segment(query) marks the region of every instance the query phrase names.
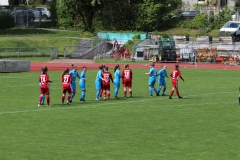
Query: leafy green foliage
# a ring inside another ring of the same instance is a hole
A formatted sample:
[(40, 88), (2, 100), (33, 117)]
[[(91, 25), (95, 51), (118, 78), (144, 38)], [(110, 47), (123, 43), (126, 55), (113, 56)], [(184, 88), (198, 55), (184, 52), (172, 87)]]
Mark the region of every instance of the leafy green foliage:
[(231, 17), (231, 13), (232, 11), (227, 7), (225, 7), (221, 10), (223, 11), (220, 11), (214, 20), (214, 25), (215, 27), (213, 28), (218, 28), (218, 29), (222, 27), (226, 22), (231, 20), (232, 19)]
[(189, 28), (193, 29), (206, 28), (208, 25), (208, 15), (206, 14), (201, 14), (197, 15), (191, 22), (190, 20), (189, 27)]

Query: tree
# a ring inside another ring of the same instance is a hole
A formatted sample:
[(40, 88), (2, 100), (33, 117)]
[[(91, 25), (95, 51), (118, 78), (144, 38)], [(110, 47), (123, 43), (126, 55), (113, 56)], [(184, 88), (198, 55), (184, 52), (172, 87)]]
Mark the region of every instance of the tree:
[(177, 5), (181, 3), (181, 1), (179, 0), (143, 0), (143, 2), (138, 4), (138, 8), (139, 8), (137, 15), (138, 14), (135, 25), (136, 25), (137, 29), (145, 31), (151, 31), (159, 29), (164, 26), (165, 26), (165, 23), (167, 23), (168, 14), (175, 9)]
[(100, 9), (102, 5), (100, 0), (91, 0), (93, 1), (87, 0), (61, 0), (60, 2), (59, 0), (57, 7), (58, 13), (58, 17), (60, 26), (66, 24), (64, 25), (72, 26), (77, 23), (83, 23), (84, 27), (84, 29), (88, 31), (92, 31), (93, 27), (93, 22), (94, 16), (99, 7)]

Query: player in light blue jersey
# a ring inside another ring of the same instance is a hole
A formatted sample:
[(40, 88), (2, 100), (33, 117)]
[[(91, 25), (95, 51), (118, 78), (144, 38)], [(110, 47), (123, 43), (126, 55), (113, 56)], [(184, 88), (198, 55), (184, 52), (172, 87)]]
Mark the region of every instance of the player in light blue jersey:
[(149, 91), (151, 97), (153, 93), (153, 89), (155, 91), (157, 96), (159, 96), (159, 94), (154, 86), (156, 81), (157, 74), (157, 70), (154, 68), (155, 64), (154, 62), (150, 64), (150, 71), (147, 73), (144, 74), (149, 75), (149, 81), (148, 83), (149, 87)]
[(86, 85), (85, 87), (86, 81), (86, 72), (87, 68), (84, 66), (82, 71), (80, 75), (80, 79), (79, 84), (80, 88), (82, 91), (81, 98), (80, 96), (80, 101), (85, 101)]
[(105, 66), (104, 65), (100, 65), (102, 66), (99, 66), (99, 72), (98, 70), (97, 75), (95, 81), (96, 90), (97, 90), (96, 96), (96, 100), (99, 100), (100, 94), (102, 87), (102, 76), (103, 70)]
[(76, 78), (77, 76), (80, 80), (80, 76), (77, 71), (77, 66), (76, 66), (73, 64), (71, 64), (72, 67), (74, 69), (69, 72), (70, 76), (71, 74), (72, 79), (71, 88), (72, 92), (71, 97), (69, 101), (71, 103), (72, 103), (72, 99), (74, 98), (76, 91)]
[(166, 84), (165, 77), (169, 78), (168, 74), (167, 76), (167, 70), (166, 72), (167, 66), (163, 66), (163, 67), (158, 73), (159, 78), (158, 81), (159, 88), (158, 89), (158, 93), (159, 95), (163, 85), (164, 87), (162, 91), (162, 94), (164, 97), (166, 89)]
[(120, 86), (120, 80), (122, 77), (121, 73), (120, 72), (120, 66), (118, 65), (116, 65), (114, 69), (114, 84), (115, 88), (114, 95), (115, 98), (118, 98), (118, 93)]

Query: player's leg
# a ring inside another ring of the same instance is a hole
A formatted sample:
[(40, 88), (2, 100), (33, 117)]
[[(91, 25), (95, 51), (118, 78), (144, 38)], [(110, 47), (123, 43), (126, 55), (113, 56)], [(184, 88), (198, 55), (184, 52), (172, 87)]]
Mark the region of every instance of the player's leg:
[(62, 99), (62, 104), (64, 104), (64, 102), (66, 94), (66, 90), (63, 90)]
[(177, 84), (176, 86), (176, 93), (178, 97), (178, 98), (182, 98), (179, 93), (178, 86)]
[(166, 87), (166, 83), (164, 79), (163, 83), (164, 89), (163, 87), (162, 95), (165, 95)]
[(132, 98), (132, 83), (131, 81), (128, 85), (130, 97)]

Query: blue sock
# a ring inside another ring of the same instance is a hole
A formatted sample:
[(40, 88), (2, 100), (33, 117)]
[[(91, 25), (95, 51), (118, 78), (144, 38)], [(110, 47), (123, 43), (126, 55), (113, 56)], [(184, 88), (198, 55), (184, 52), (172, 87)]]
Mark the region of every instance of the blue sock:
[(114, 93), (114, 97), (118, 96), (117, 95), (117, 89), (115, 89)]
[(82, 92), (81, 99), (84, 100), (85, 98), (85, 92)]
[(116, 94), (116, 98), (118, 95), (118, 90), (115, 90)]
[(162, 94), (165, 94), (166, 88), (164, 88)]
[(72, 100), (75, 95), (75, 92), (72, 92), (70, 100)]
[(42, 102), (40, 103), (44, 104), (45, 100), (45, 94), (42, 99)]
[(97, 90), (96, 97), (96, 99), (98, 99), (100, 94), (100, 90)]
[(158, 93), (160, 93), (161, 89), (162, 88), (158, 88)]
[(154, 89), (150, 88), (149, 87), (149, 92), (152, 97), (152, 90)]
[(157, 91), (155, 87), (153, 89), (157, 94)]

